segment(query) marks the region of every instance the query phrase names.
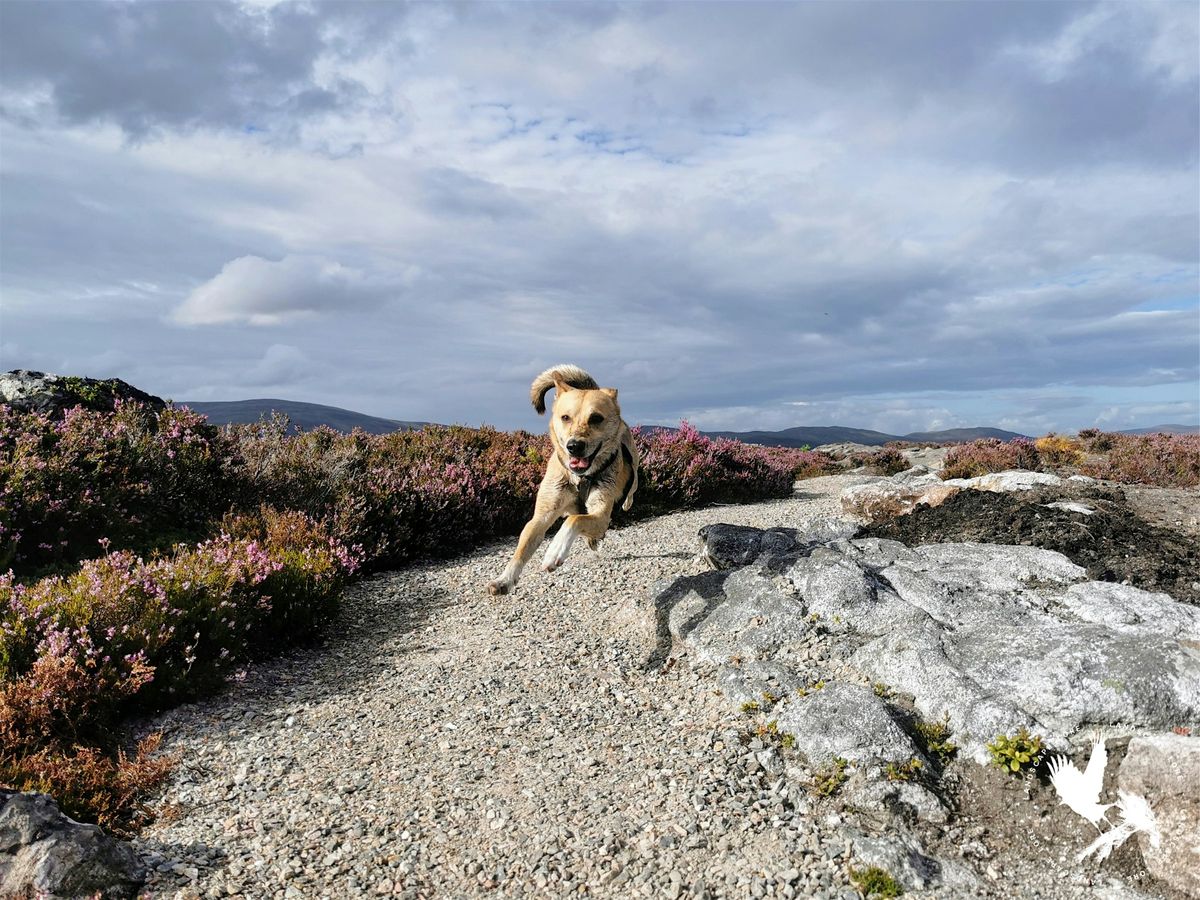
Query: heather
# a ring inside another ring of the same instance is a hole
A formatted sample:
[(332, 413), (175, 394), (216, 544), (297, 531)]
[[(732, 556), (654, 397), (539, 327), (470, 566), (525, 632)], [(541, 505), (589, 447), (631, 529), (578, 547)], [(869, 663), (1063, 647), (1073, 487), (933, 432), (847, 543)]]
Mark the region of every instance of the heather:
[(909, 469), (912, 465), (897, 446), (886, 446), (882, 449), (852, 454), (850, 458), (851, 464), (857, 467), (864, 467), (870, 472), (877, 475), (890, 476)]
[(102, 552), (102, 544), (144, 551), (167, 549), (178, 540), (198, 540), (211, 534), (213, 522), (226, 511), (233, 486), (227, 481), (227, 462), (234, 450), (225, 436), (202, 417), (186, 409), (155, 410), (141, 403), (118, 403), (113, 413), (71, 408), (58, 421), (39, 413), (20, 413), (0, 404), (0, 572), (11, 566), (19, 575), (67, 567)]
[(995, 439), (984, 439), (954, 446), (947, 453), (941, 473), (943, 479), (978, 477), (989, 473), (1017, 469), (1040, 471), (1042, 467), (1038, 451), (1033, 442), (1021, 437), (1012, 441), (1006, 442)]
[(1097, 455), (1085, 459), (1080, 468), (1087, 475), (1114, 481), (1171, 487), (1193, 487), (1200, 484), (1200, 435), (1174, 435), (1170, 434), (1134, 435), (1100, 432), (1094, 429), (1081, 431), (1079, 436), (1086, 449)]
[(301, 514), (264, 509), (229, 522), (232, 532), (148, 561), (121, 550), (84, 563), (76, 573), (22, 585), (9, 574), (0, 579), (0, 779), (23, 787), (60, 785), (55, 795), (78, 815), (122, 828), (135, 805), (135, 785), (153, 781), (162, 773), (143, 747), (127, 758), (113, 740), (123, 716), (168, 706), (213, 692), (245, 661), (313, 636), (333, 617), (341, 587), (358, 566), (357, 552), (329, 538), (320, 526)]

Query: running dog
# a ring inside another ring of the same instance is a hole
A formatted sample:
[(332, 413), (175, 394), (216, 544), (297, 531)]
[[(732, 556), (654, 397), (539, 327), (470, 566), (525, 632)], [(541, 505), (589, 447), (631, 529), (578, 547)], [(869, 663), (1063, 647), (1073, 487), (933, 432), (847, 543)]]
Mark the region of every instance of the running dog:
[(550, 389), (556, 390), (549, 426), (552, 454), (537, 494), (533, 516), (523, 529), (515, 553), (501, 575), (487, 585), (489, 593), (498, 595), (512, 592), (522, 571), (554, 522), (565, 515), (566, 521), (547, 548), (542, 563), (543, 571), (554, 571), (565, 561), (576, 538), (582, 535), (592, 550), (596, 550), (606, 533), (614, 506), (630, 510), (637, 487), (640, 458), (631, 431), (621, 417), (616, 388), (601, 388), (588, 373), (573, 365), (557, 365), (541, 373), (531, 384), (530, 400), (538, 414), (545, 413), (545, 397)]

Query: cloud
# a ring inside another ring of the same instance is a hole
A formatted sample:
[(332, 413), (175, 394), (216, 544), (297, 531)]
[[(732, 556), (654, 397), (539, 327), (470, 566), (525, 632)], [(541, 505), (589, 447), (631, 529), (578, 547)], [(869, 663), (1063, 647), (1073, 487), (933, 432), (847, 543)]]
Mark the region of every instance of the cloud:
[(363, 311), (381, 303), (388, 293), (384, 287), (373, 283), (361, 272), (319, 257), (289, 256), (277, 261), (266, 260), (256, 256), (244, 256), (227, 263), (218, 275), (193, 290), (172, 316), (177, 323), (188, 325), (207, 325), (242, 322), (258, 326), (276, 325), (289, 320), (323, 313), (330, 314)]
[[(180, 396), (231, 396), (288, 375), (307, 398), (400, 418), (542, 427), (522, 399), (530, 378), (551, 362), (577, 362), (620, 390), (629, 417), (649, 423), (700, 415), (715, 427), (780, 427), (829, 419), (896, 430), (1004, 421), (1076, 428), (1105, 408), (1174, 402), (1200, 378), (1200, 207), (1195, 186), (1200, 88), (1194, 58), (1194, 9), (1171, 3), (597, 5), (169, 4), (7, 4), (0, 55), (4, 182), (0, 235), (6, 341), (28, 353), (86, 363), (98, 339), (137, 362), (137, 374)], [(1047, 405), (1051, 396), (1087, 396), (1077, 405)]]
[(283, 344), (271, 344), (265, 351), (262, 357), (244, 376), (244, 382), (249, 385), (258, 386), (281, 386), (293, 385), (304, 381), (312, 375), (314, 366), (308, 356), (296, 346)]

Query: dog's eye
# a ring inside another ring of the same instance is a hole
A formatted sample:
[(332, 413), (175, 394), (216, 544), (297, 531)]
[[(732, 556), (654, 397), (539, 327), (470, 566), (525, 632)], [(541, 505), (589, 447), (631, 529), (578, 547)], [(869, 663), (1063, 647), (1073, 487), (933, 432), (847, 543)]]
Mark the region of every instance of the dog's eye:
[(599, 414), (593, 414), (589, 419), (589, 424), (593, 426), (597, 426), (601, 424), (604, 420), (603, 416)]
[(560, 416), (561, 420), (561, 421), (565, 423), (570, 423), (571, 419), (569, 415), (564, 414)]

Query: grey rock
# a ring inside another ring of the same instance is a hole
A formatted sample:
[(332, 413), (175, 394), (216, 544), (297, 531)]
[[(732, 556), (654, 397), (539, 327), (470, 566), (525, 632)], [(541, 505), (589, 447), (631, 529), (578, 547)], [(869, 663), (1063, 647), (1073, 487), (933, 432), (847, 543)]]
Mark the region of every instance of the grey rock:
[(1189, 896), (1200, 896), (1200, 801), (1200, 739), (1167, 733), (1133, 737), (1118, 772), (1118, 788), (1145, 797), (1153, 812), (1161, 839), (1156, 847), (1144, 833), (1138, 835), (1141, 852), (1147, 868), (1154, 876)]
[(854, 865), (861, 867), (876, 866), (886, 871), (907, 891), (938, 889), (969, 891), (981, 886), (978, 877), (969, 869), (959, 862), (930, 855), (914, 837), (906, 835), (872, 837), (863, 835), (852, 835)]
[(808, 680), (798, 674), (793, 667), (779, 660), (749, 660), (736, 665), (730, 664), (721, 666), (717, 674), (717, 684), (722, 693), (738, 706), (751, 701), (762, 703), (765, 693), (780, 698), (808, 685)]
[(0, 789), (0, 896), (20, 896), (26, 893), (46, 898), (127, 898), (135, 896), (145, 880), (145, 872), (132, 847), (107, 835), (97, 826), (78, 823), (61, 813), (53, 799), (45, 794)]
[(801, 640), (812, 626), (805, 620), (803, 606), (783, 585), (781, 581), (758, 570), (746, 568), (721, 577), (720, 595), (707, 597), (698, 590), (692, 590), (669, 605), (667, 625), (672, 637), (686, 645), (701, 662), (725, 663), (732, 657), (755, 659), (778, 651)]
[(79, 405), (95, 410), (112, 411), (115, 401), (144, 403), (155, 409), (163, 409), (166, 404), (162, 399), (146, 393), (119, 379), (66, 378), (58, 375), (18, 369), (0, 374), (0, 401), (19, 411), (48, 414), (56, 418), (61, 417), (64, 411)]
[(892, 819), (903, 821), (910, 819), (944, 825), (949, 819), (949, 810), (939, 796), (918, 782), (894, 782), (883, 780), (855, 780), (851, 782), (843, 792), (849, 804), (859, 809), (880, 814), (883, 824)]
[(881, 760), (901, 763), (916, 757), (925, 761), (919, 750), (893, 717), (885, 703), (868, 687), (840, 682), (833, 682), (804, 696), (791, 696), (781, 701), (772, 712), (780, 731), (794, 736), (796, 749), (804, 754), (815, 764), (825, 764), (838, 757), (853, 761)]
[(1164, 593), (1153, 593), (1126, 585), (1107, 582), (1088, 582), (1070, 586), (1058, 599), (1059, 608), (1082, 621), (1105, 625), (1115, 631), (1200, 640), (1200, 607), (1180, 603)]

